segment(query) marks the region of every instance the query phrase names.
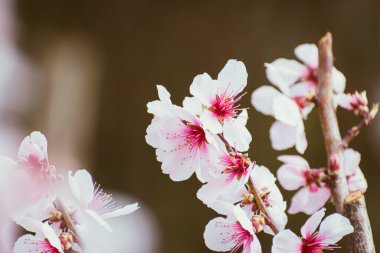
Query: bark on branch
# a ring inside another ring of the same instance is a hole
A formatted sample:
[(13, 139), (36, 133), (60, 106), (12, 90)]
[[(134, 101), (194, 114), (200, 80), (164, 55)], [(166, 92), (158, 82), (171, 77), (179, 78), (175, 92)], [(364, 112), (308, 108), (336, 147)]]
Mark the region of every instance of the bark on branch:
[(344, 168), (343, 151), (342, 140), (333, 103), (332, 73), (333, 67), (332, 38), (331, 34), (327, 33), (318, 43), (319, 51), (318, 84), (317, 90), (318, 108), (326, 148), (328, 161), (333, 157), (338, 157), (339, 165), (339, 169), (329, 166), (328, 172), (331, 177), (334, 178), (334, 182), (331, 186), (333, 201), (337, 212), (342, 214), (349, 218), (355, 229), (354, 233), (349, 236), (349, 247), (351, 253), (375, 253), (375, 251), (370, 224), (366, 208), (364, 195), (354, 201), (347, 202), (346, 198), (350, 196), (347, 184)]

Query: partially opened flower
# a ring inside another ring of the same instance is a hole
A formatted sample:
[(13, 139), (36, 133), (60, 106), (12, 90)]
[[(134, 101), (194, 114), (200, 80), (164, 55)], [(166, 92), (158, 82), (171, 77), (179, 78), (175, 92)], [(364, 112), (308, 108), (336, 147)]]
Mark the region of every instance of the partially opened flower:
[(173, 116), (164, 117), (155, 122), (154, 131), (147, 132), (147, 135), (155, 134), (154, 138), (147, 137), (147, 139), (154, 139), (157, 157), (158, 161), (162, 161), (162, 169), (163, 173), (168, 174), (173, 181), (181, 181), (190, 178), (195, 171), (200, 181), (205, 182), (217, 177), (220, 170), (218, 163), (219, 151), (215, 140), (212, 134), (204, 128), (201, 121), (193, 115), (180, 107), (172, 107)]
[(135, 211), (139, 208), (137, 203), (136, 203), (122, 207), (116, 205), (113, 199), (111, 194), (104, 193), (100, 186), (93, 182), (91, 175), (85, 170), (77, 170), (74, 175), (71, 171), (68, 174), (68, 180), (71, 190), (73, 194), (80, 204), (81, 207), (85, 213), (86, 213), (109, 231), (113, 231), (112, 230), (106, 221), (108, 219), (120, 216), (129, 214)]
[(353, 192), (359, 190), (363, 193), (366, 192), (368, 185), (366, 180), (361, 169), (360, 169), (359, 165), (361, 158), (361, 157), (360, 153), (352, 149), (345, 149), (343, 155), (344, 153), (344, 167), (347, 179), (347, 182), (350, 192)]
[[(304, 225), (301, 230), (302, 237), (298, 237), (295, 233), (287, 229), (280, 232), (273, 238), (272, 253), (320, 253), (326, 250), (334, 250), (338, 248), (337, 242), (347, 235), (353, 232), (354, 230), (348, 219), (341, 215), (336, 213), (328, 216), (321, 223), (321, 221), (325, 214), (325, 209), (323, 208), (311, 216)], [(319, 231), (316, 230), (319, 225)]]
[(261, 244), (256, 236), (254, 227), (251, 220), (247, 216), (245, 212), (238, 206), (235, 206), (233, 210), (233, 217), (224, 218), (220, 217), (214, 219), (209, 222), (205, 228), (204, 237), (206, 245), (209, 249), (219, 252), (225, 252), (229, 251), (234, 253), (242, 247), (242, 253), (261, 253)]
[(13, 253), (37, 252), (56, 253), (63, 253), (65, 248), (62, 244), (60, 238), (56, 234), (54, 230), (50, 227), (48, 223), (43, 223), (42, 228), (41, 226), (40, 231), (36, 231), (35, 235), (28, 234), (21, 237), (16, 241)]
[(324, 206), (331, 196), (331, 192), (327, 185), (323, 181), (325, 175), (323, 169), (311, 169), (307, 161), (300, 156), (288, 155), (284, 155), (277, 158), (284, 163), (279, 169), (277, 173), (278, 179), (282, 187), (289, 191), (293, 191), (301, 188), (293, 197), (288, 211), (291, 215), (299, 212), (303, 212), (307, 214), (312, 214)]
[(369, 112), (367, 94), (366, 96), (366, 91), (363, 91), (360, 93), (356, 91), (354, 94), (349, 94), (342, 93), (335, 96), (334, 99), (335, 106), (339, 105), (341, 107), (347, 110), (352, 111), (357, 115), (362, 115)]
[[(206, 73), (196, 76), (190, 87), (190, 93), (200, 102), (204, 109), (199, 116), (205, 128), (216, 134), (223, 134), (227, 141), (231, 143), (238, 151), (247, 151), (252, 138), (245, 126), (248, 115), (246, 111), (239, 108), (239, 102), (242, 96), (241, 93), (247, 84), (247, 72), (243, 63), (235, 60), (229, 60), (218, 76), (218, 80), (214, 80)], [(199, 106), (197, 106), (194, 113), (199, 113)]]
[[(268, 80), (286, 94), (289, 94), (289, 90), (292, 85), (302, 85), (309, 88), (311, 93), (315, 94), (315, 88), (318, 81), (317, 70), (318, 72), (318, 47), (314, 44), (302, 44), (295, 48), (294, 52), (297, 57), (302, 63), (292, 60), (282, 58), (278, 59), (271, 63), (265, 65), (266, 67), (266, 72)], [(334, 67), (332, 73), (332, 85), (336, 93), (340, 93), (344, 92), (346, 80), (343, 74)]]

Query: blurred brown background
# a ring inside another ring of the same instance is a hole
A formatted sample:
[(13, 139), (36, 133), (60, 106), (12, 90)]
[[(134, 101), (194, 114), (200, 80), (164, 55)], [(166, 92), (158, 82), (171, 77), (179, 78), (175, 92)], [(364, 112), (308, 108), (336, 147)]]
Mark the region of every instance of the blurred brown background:
[[(23, 1), (15, 1), (15, 7), (18, 30), (17, 41), (20, 49), (38, 74), (35, 82), (36, 104), (24, 119), (28, 132), (34, 129), (46, 131), (51, 146), (55, 145), (63, 150), (70, 150), (83, 167), (91, 168), (97, 180), (107, 188), (127, 193), (141, 202), (142, 209), (149, 209), (157, 220), (161, 239), (156, 253), (182, 253), (209, 252), (204, 243), (202, 233), (207, 222), (217, 215), (197, 201), (195, 193), (201, 184), (193, 178), (187, 182), (175, 183), (161, 173), (160, 165), (155, 159), (154, 150), (144, 142), (145, 130), (152, 116), (146, 113), (146, 103), (157, 98), (155, 83), (165, 85), (172, 94), (174, 103), (181, 103), (195, 75), (206, 72), (215, 77), (227, 60), (233, 58), (241, 60), (245, 63), (249, 74), (247, 93), (244, 100), (245, 106), (251, 107), (249, 125), (253, 138), (250, 154), (259, 164), (264, 164), (275, 172), (279, 165), (275, 158), (281, 153), (271, 150), (268, 130), (273, 120), (258, 113), (249, 104), (251, 92), (260, 85), (267, 84), (263, 64), (280, 57), (294, 58), (293, 50), (298, 44), (317, 41), (327, 30), (333, 33), (336, 65), (347, 77), (347, 91), (367, 89), (370, 101), (380, 101), (379, 71), (380, 41), (380, 2), (372, 0), (350, 1), (302, 0), (284, 1), (276, 0), (254, 1), (201, 0), (183, 1), (125, 0), (103, 1), (73, 0), (57, 1), (45, 0)], [(374, 125), (364, 131), (358, 139), (353, 142), (353, 147), (362, 153), (361, 166), (368, 180), (367, 202), (377, 246), (380, 250), (380, 206), (378, 194), (380, 187), (378, 180), (380, 176), (380, 116)], [(325, 154), (316, 112), (305, 122), (309, 146), (306, 156), (312, 166), (324, 166)], [(358, 120), (345, 112), (339, 110), (342, 132)], [(289, 227), (297, 231), (306, 219), (305, 215), (289, 216)], [(261, 235), (264, 252), (269, 252), (270, 236)], [(286, 193), (287, 201), (293, 195)], [(295, 153), (291, 150), (283, 153)]]

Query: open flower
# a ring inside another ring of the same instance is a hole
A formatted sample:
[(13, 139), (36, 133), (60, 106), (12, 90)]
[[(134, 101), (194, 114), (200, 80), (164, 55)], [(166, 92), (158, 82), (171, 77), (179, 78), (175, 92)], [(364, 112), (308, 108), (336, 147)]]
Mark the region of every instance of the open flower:
[[(298, 59), (302, 61), (302, 63), (292, 60), (282, 58), (278, 59), (271, 63), (265, 64), (266, 68), (266, 74), (269, 81), (280, 89), (284, 94), (289, 94), (289, 90), (292, 85), (298, 85), (307, 87), (311, 93), (315, 94), (315, 88), (318, 81), (317, 70), (318, 72), (318, 47), (314, 44), (302, 44), (295, 48), (294, 52)], [(343, 74), (335, 68), (333, 68), (332, 75), (332, 85), (336, 93), (340, 93), (344, 92), (346, 80)]]
[(277, 158), (284, 163), (277, 172), (278, 179), (282, 187), (289, 191), (293, 191), (302, 188), (293, 196), (288, 213), (293, 214), (300, 212), (304, 212), (309, 215), (315, 212), (325, 205), (331, 195), (331, 191), (323, 181), (324, 172), (320, 169), (311, 169), (307, 161), (300, 156), (290, 155), (284, 155)]
[[(239, 109), (239, 102), (242, 96), (241, 93), (247, 84), (247, 72), (243, 63), (235, 60), (229, 60), (218, 76), (218, 80), (214, 80), (206, 73), (202, 74), (195, 77), (190, 87), (190, 92), (200, 103), (204, 109), (200, 114), (200, 119), (206, 129), (210, 130), (213, 134), (223, 134), (227, 141), (231, 143), (238, 151), (247, 151), (252, 138), (249, 132), (245, 127), (247, 118), (247, 114), (245, 110)], [(199, 113), (199, 105), (193, 113)]]
[(139, 208), (137, 203), (136, 203), (122, 207), (120, 206), (116, 206), (111, 194), (104, 193), (100, 186), (93, 182), (91, 175), (85, 170), (77, 170), (74, 175), (70, 170), (68, 173), (68, 180), (70, 188), (73, 194), (80, 204), (81, 207), (85, 213), (86, 213), (109, 231), (113, 231), (105, 220), (108, 219), (129, 214), (135, 211)]
[(237, 252), (238, 249), (242, 247), (242, 253), (261, 253), (261, 244), (256, 236), (252, 221), (248, 218), (246, 214), (239, 206), (235, 206), (233, 210), (233, 217), (225, 218), (219, 217), (212, 220), (208, 223), (205, 229), (204, 236), (205, 242), (207, 247), (213, 251), (224, 252), (230, 251), (231, 252)]
[(172, 108), (172, 116), (163, 117), (154, 123), (154, 131), (148, 131), (147, 135), (155, 134), (155, 137), (147, 137), (147, 139), (155, 139), (155, 143), (157, 159), (162, 162), (162, 169), (163, 173), (168, 174), (173, 181), (181, 181), (190, 178), (195, 171), (200, 181), (205, 182), (210, 180), (216, 177), (220, 170), (218, 167), (218, 159), (219, 153), (217, 145), (214, 138), (211, 133), (204, 128), (201, 121), (196, 116), (177, 106)]
[(16, 241), (13, 253), (37, 252), (56, 253), (63, 253), (64, 247), (61, 242), (60, 238), (56, 235), (55, 231), (50, 227), (48, 223), (43, 223), (42, 227), (41, 227), (40, 231), (36, 231), (36, 235), (27, 234), (21, 237)]
[[(346, 235), (352, 233), (354, 230), (348, 219), (341, 215), (336, 213), (328, 216), (321, 223), (321, 221), (325, 214), (325, 209), (323, 208), (311, 216), (304, 225), (301, 230), (302, 239), (294, 233), (287, 229), (280, 232), (273, 238), (272, 253), (319, 253), (325, 250), (334, 250), (340, 247), (336, 243)], [(319, 231), (316, 230), (319, 225)]]

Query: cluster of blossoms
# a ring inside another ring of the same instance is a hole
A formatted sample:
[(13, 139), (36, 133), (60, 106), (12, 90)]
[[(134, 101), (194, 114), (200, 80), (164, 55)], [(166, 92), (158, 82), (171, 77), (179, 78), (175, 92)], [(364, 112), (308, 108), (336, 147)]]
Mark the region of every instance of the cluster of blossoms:
[(11, 219), (30, 233), (22, 236), (16, 241), (13, 251), (14, 253), (37, 252), (56, 253), (61, 252), (105, 252), (103, 248), (98, 245), (105, 238), (107, 233), (112, 233), (112, 229), (109, 224), (108, 219), (131, 213), (138, 209), (138, 203), (123, 206), (117, 206), (111, 195), (104, 192), (98, 184), (94, 183), (90, 174), (85, 170), (79, 170), (74, 173), (70, 171), (66, 177), (58, 174), (54, 165), (50, 164), (47, 151), (47, 141), (44, 135), (39, 132), (33, 132), (22, 141), (19, 149), (17, 162), (7, 157), (0, 157), (0, 169), (1, 177), (8, 179), (1, 182), (0, 196), (6, 196), (1, 199), (4, 213)]
[[(303, 212), (311, 216), (301, 230), (301, 237), (286, 229), (287, 219), (286, 210), (287, 206), (279, 189), (276, 184), (276, 178), (266, 167), (257, 165), (247, 154), (252, 137), (246, 127), (248, 116), (246, 109), (240, 108), (239, 102), (245, 93), (243, 91), (247, 84), (247, 72), (243, 62), (230, 59), (215, 80), (206, 73), (196, 76), (190, 86), (190, 97), (185, 97), (182, 107), (172, 104), (169, 93), (162, 85), (157, 85), (159, 100), (147, 103), (148, 112), (155, 116), (147, 129), (146, 140), (156, 151), (157, 160), (162, 163), (162, 171), (175, 181), (181, 181), (189, 178), (195, 173), (202, 185), (196, 196), (207, 206), (223, 216), (213, 219), (207, 224), (204, 234), (206, 246), (213, 251), (222, 252), (236, 252), (241, 248), (243, 253), (263, 252), (257, 235), (262, 231), (274, 236), (272, 252), (281, 253), (317, 253), (338, 248), (337, 242), (344, 236), (354, 231), (348, 219), (339, 214), (332, 214), (321, 222), (325, 212), (324, 206), (331, 197), (331, 188), (335, 179), (326, 168), (311, 168), (305, 159), (297, 155), (284, 155), (277, 157), (283, 164), (277, 171), (278, 182), (287, 190), (298, 190), (291, 202), (288, 213), (293, 214)], [(293, 147), (302, 155), (307, 148), (304, 121), (318, 102), (316, 91), (318, 80), (318, 48), (312, 44), (302, 44), (295, 49), (295, 54), (303, 63), (294, 60), (280, 59), (265, 65), (268, 79), (276, 88), (269, 86), (260, 87), (252, 94), (251, 101), (254, 107), (264, 114), (273, 116), (276, 120), (269, 131), (273, 149), (283, 150)], [(364, 118), (369, 114), (366, 93), (344, 94), (346, 79), (341, 72), (333, 67), (332, 78), (335, 105), (347, 109)], [(346, 148), (343, 160), (331, 158), (329, 168), (344, 169), (350, 192), (358, 191), (365, 192), (367, 188), (367, 183), (359, 166), (360, 154), (356, 151)], [(320, 223), (320, 229), (316, 230)]]

